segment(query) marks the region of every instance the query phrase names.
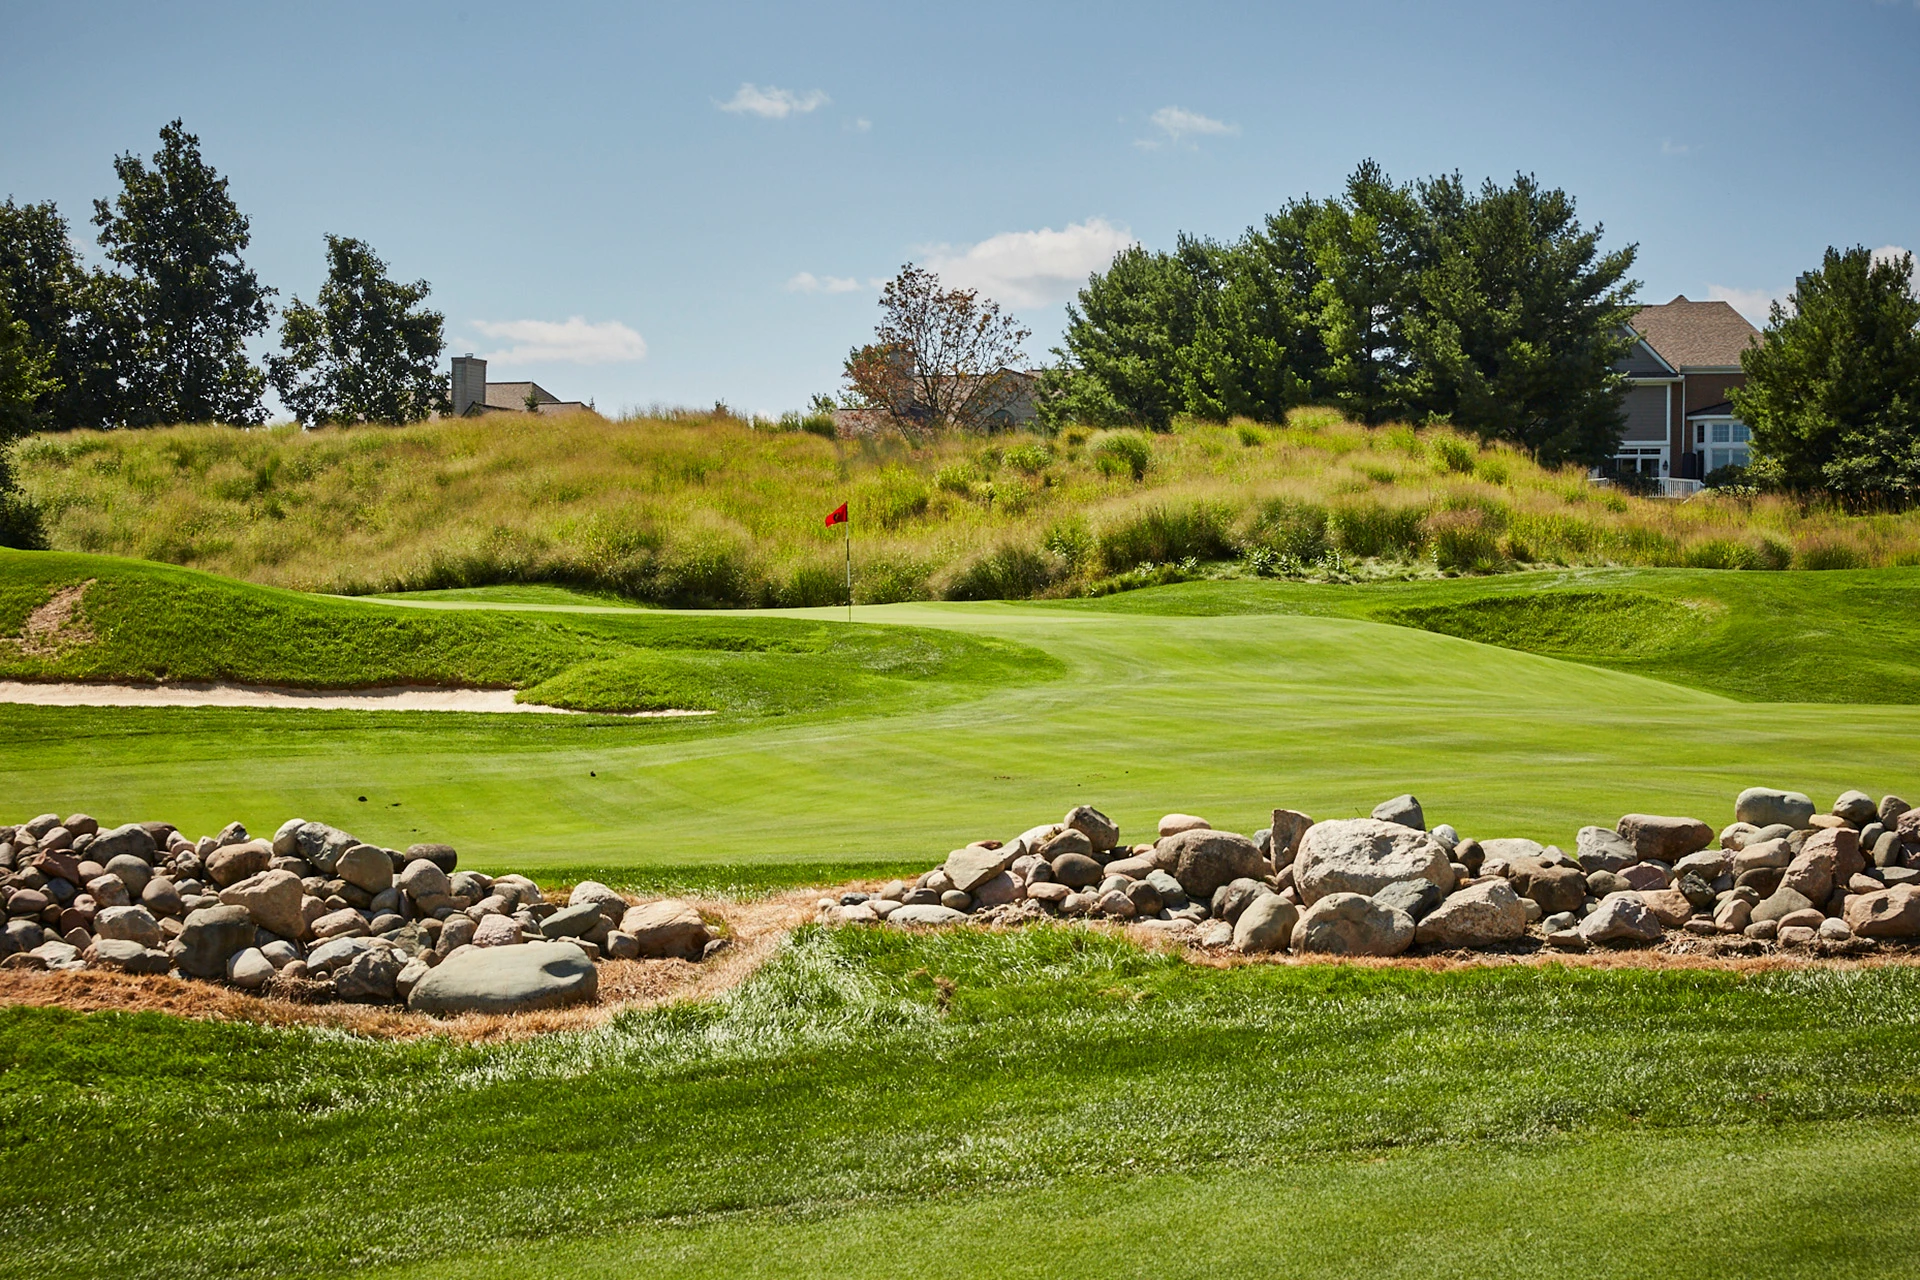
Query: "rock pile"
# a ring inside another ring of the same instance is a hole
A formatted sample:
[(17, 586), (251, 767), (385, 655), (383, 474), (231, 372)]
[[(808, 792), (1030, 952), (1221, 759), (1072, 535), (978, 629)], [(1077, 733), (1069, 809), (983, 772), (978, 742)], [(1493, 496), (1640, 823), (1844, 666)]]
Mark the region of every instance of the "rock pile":
[(371, 845), (324, 823), (292, 819), (269, 839), (254, 838), (239, 822), (193, 842), (164, 822), (137, 823), (104, 829), (90, 816), (44, 814), (16, 827), (0, 826), (0, 896), (7, 924), (0, 938), (0, 967), (40, 969), (91, 967), (223, 981), (245, 990), (275, 990), (304, 999), (396, 1003), (431, 1013), (538, 1009), (591, 999), (597, 990), (596, 960), (674, 957), (698, 961), (720, 944), (696, 909), (678, 900), (632, 903), (605, 885), (586, 881), (574, 887), (566, 903), (550, 902), (531, 878), (458, 869), (457, 851), (444, 844), (415, 844), (403, 852)]
[(1166, 815), (1152, 843), (1122, 844), (1116, 823), (1086, 805), (1006, 841), (982, 840), (958, 850), (912, 883), (893, 881), (876, 894), (850, 893), (818, 903), (822, 921), (932, 925), (973, 922), (1008, 924), (1059, 916), (1130, 921), (1202, 946), (1386, 957), (1409, 950), (1541, 945), (1564, 950), (1659, 943), (1672, 931), (1733, 952), (1753, 953), (1775, 945), (1847, 952), (1871, 949), (1879, 940), (1920, 939), (1920, 813), (1898, 797), (1847, 791), (1825, 814), (1800, 793), (1750, 787), (1736, 798), (1734, 821), (1718, 833), (1698, 819), (1627, 813), (1610, 827), (1584, 826), (1574, 835), (1573, 852), (1521, 838), (1469, 839), (1444, 823), (1429, 829), (1419, 800), (1406, 794), (1377, 806), (1369, 817), (1319, 821), (1285, 808), (1252, 837), (1220, 831), (1193, 815)]

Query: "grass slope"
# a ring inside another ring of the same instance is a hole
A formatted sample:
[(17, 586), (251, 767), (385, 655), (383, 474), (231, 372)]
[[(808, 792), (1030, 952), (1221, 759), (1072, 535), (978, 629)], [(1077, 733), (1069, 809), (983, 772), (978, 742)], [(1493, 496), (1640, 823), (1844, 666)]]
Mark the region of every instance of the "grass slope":
[(580, 710), (621, 711), (678, 708), (781, 715), (821, 709), (869, 708), (1046, 671), (1045, 659), (994, 642), (912, 629), (830, 626), (816, 620), (671, 615), (637, 610), (559, 615), (467, 611), (432, 612), (321, 598), (143, 562), (64, 554), (0, 551), (0, 626), (17, 636), (27, 615), (63, 587), (88, 584), (66, 643), (36, 651), (0, 642), (0, 677), (45, 680), (225, 680), (315, 688), (349, 688), (401, 684), (520, 688), (528, 701)]
[(1302, 410), (1281, 425), (1183, 423), (1171, 434), (951, 437), (911, 450), (901, 440), (842, 442), (766, 430), (722, 414), (630, 419), (498, 415), (393, 428), (235, 430), (211, 426), (38, 436), (15, 449), (16, 468), (57, 549), (144, 556), (277, 585), (354, 593), (518, 583), (567, 583), (678, 605), (826, 605), (844, 598), (840, 539), (820, 518), (844, 499), (853, 511), (862, 603), (1071, 594), (1147, 563), (1234, 560), (1301, 573), (1365, 560), (1369, 572), (1497, 568), (1525, 564), (1836, 568), (1920, 564), (1920, 514), (1856, 517), (1776, 499), (1700, 498), (1680, 505), (1594, 489), (1579, 470), (1546, 471), (1509, 448), (1485, 449), (1445, 428), (1361, 427), (1324, 410)]
[[(1083, 801), (1100, 805), (1136, 834), (1169, 810), (1196, 811), (1231, 829), (1256, 830), (1278, 804), (1325, 816), (1365, 812), (1383, 797), (1413, 789), (1435, 817), (1476, 835), (1524, 835), (1565, 844), (1579, 826), (1635, 809), (1730, 821), (1732, 797), (1753, 783), (1795, 787), (1825, 801), (1849, 787), (1914, 796), (1920, 773), (1910, 705), (1738, 701), (1715, 691), (1796, 699), (1909, 692), (1892, 673), (1876, 683), (1849, 680), (1865, 664), (1912, 664), (1912, 641), (1876, 629), (1911, 578), (1905, 574), (1675, 575), (1674, 598), (1704, 598), (1757, 637), (1750, 654), (1723, 637), (1724, 663), (1707, 647), (1577, 663), (1369, 620), (1375, 608), (1436, 604), (1532, 583), (1517, 578), (1372, 588), (1206, 583), (1087, 602), (910, 605), (863, 609), (860, 616), (962, 647), (948, 678), (899, 683), (877, 700), (831, 702), (802, 714), (641, 725), (576, 718), (158, 709), (96, 710), (0, 706), (0, 782), (19, 813), (84, 809), (110, 822), (161, 816), (198, 835), (236, 818), (269, 831), (290, 815), (324, 819), (389, 845), (446, 838), (479, 866), (632, 885), (724, 888), (797, 883), (925, 865), (967, 839), (1016, 831)], [(618, 640), (623, 628), (773, 625), (752, 617), (439, 601), (417, 607), (317, 602), (434, 623), (445, 618), (569, 627)], [(1666, 576), (1651, 572), (1603, 587), (1661, 597)], [(782, 619), (805, 635), (831, 624), (831, 611)], [(853, 629), (884, 648), (891, 628)], [(987, 667), (978, 683), (960, 683), (975, 660)], [(1670, 679), (1600, 668), (1602, 660)]]
[[(1920, 1111), (1920, 969), (1752, 973), (1514, 968), (1438, 972), (1330, 966), (1199, 967), (1075, 929), (935, 936), (808, 929), (746, 987), (710, 1003), (625, 1014), (604, 1030), (507, 1045), (372, 1044), (314, 1032), (14, 1008), (0, 1019), (0, 1277), (316, 1275), (494, 1250), (551, 1274), (588, 1274), (626, 1252), (658, 1260), (700, 1242), (731, 1271), (756, 1247), (800, 1265), (809, 1238), (865, 1230), (868, 1249), (839, 1249), (850, 1274), (896, 1274), (930, 1242), (880, 1249), (885, 1225), (909, 1228), (946, 1201), (1010, 1228), (1022, 1206), (1118, 1204), (1138, 1178), (1156, 1249), (1251, 1249), (1245, 1232), (1266, 1225), (1268, 1248), (1371, 1257), (1367, 1219), (1334, 1211), (1324, 1236), (1314, 1216), (1273, 1226), (1286, 1203), (1325, 1207), (1343, 1184), (1402, 1204), (1376, 1226), (1391, 1240), (1433, 1249), (1450, 1273), (1503, 1257), (1514, 1274), (1565, 1274), (1560, 1227), (1587, 1241), (1633, 1191), (1602, 1180), (1674, 1158), (1717, 1189), (1737, 1185), (1762, 1242), (1834, 1202), (1822, 1184), (1873, 1204), (1860, 1231), (1817, 1230), (1776, 1260), (1784, 1274), (1871, 1274), (1908, 1240), (1920, 1164), (1894, 1135)], [(1706, 1189), (1654, 1212), (1664, 1238), (1734, 1239), (1740, 1219)], [(1063, 1242), (1048, 1274), (1103, 1274), (1078, 1229), (1051, 1220), (1013, 1251), (1033, 1274), (1037, 1247)], [(1534, 1252), (1463, 1230), (1482, 1217), (1482, 1194), (1516, 1201), (1485, 1214), (1493, 1231), (1533, 1230)], [(643, 1236), (570, 1243), (549, 1260), (548, 1237), (629, 1229)], [(1566, 1159), (1550, 1183), (1508, 1181), (1552, 1165)], [(1225, 1189), (1218, 1232), (1204, 1192)], [(1628, 1255), (1581, 1272), (1621, 1274)], [(1438, 1222), (1418, 1210), (1452, 1198)]]

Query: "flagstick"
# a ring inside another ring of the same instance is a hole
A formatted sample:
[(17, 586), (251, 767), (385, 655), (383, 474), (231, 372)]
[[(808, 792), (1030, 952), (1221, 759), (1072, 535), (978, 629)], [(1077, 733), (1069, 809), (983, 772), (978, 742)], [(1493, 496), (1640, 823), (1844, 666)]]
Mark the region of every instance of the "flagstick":
[(850, 514), (845, 523), (847, 527), (845, 532), (846, 544), (846, 563), (848, 606), (848, 620), (850, 624), (853, 620), (853, 590), (851, 566), (851, 521)]

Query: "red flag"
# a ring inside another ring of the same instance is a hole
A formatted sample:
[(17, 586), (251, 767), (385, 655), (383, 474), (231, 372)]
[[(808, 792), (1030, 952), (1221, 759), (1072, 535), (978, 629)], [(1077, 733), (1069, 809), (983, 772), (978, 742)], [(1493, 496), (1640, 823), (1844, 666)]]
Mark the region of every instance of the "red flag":
[(848, 504), (844, 502), (825, 518), (825, 527), (831, 527), (849, 521)]

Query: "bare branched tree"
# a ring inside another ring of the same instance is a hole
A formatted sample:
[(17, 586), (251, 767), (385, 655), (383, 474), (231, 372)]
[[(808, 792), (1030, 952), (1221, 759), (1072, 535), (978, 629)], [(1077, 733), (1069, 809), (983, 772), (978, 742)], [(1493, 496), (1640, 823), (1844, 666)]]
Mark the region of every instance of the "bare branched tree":
[(1024, 343), (1031, 332), (975, 290), (942, 289), (937, 274), (909, 263), (884, 288), (879, 302), (883, 313), (874, 343), (852, 350), (845, 363), (845, 377), (855, 396), (869, 407), (887, 411), (909, 438), (923, 438), (946, 426), (978, 430), (1004, 398), (996, 376), (1000, 370), (1025, 360)]

